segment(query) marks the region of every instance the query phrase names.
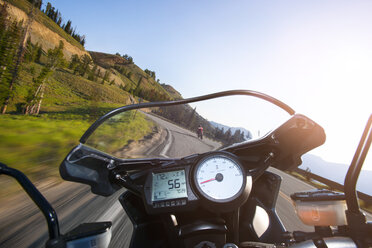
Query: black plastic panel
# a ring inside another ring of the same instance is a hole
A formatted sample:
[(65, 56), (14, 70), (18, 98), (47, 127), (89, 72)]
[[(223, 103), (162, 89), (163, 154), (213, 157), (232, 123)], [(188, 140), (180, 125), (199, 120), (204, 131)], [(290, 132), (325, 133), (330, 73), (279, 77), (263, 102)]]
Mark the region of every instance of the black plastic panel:
[(270, 157), (270, 166), (277, 168), (284, 171), (294, 167), (298, 167), (302, 163), (301, 156), (307, 152), (323, 144), (327, 138), (322, 127), (307, 117), (299, 114), (296, 114), (278, 128), (269, 133), (264, 137), (258, 140), (250, 141), (226, 148), (225, 150), (234, 154), (243, 160), (250, 161), (258, 165)]
[(95, 194), (105, 196), (109, 196), (116, 192), (121, 187), (111, 183), (109, 176), (110, 170), (106, 167), (110, 164), (110, 159), (99, 152), (82, 145), (79, 145), (73, 149), (64, 160), (60, 166), (60, 174), (62, 178), (68, 181), (78, 182), (86, 184), (91, 186), (91, 191)]
[[(190, 166), (183, 166), (181, 167), (173, 167), (165, 170), (163, 169), (155, 169), (148, 172), (146, 180), (144, 187), (144, 192), (143, 192), (146, 211), (151, 214), (168, 213), (178, 212), (189, 211), (196, 209), (198, 205), (198, 197), (194, 193), (190, 185)], [(171, 171), (176, 171), (178, 170), (185, 170), (186, 181), (187, 191), (187, 198), (171, 199), (158, 202), (152, 202), (151, 198), (152, 190), (152, 173), (166, 172)]]

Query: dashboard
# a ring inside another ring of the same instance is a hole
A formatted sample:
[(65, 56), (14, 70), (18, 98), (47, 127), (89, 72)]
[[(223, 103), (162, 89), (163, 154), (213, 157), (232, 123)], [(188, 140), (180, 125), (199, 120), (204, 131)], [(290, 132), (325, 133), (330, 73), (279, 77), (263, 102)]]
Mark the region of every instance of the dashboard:
[[(63, 179), (90, 185), (93, 193), (98, 195), (109, 196), (124, 187), (141, 197), (149, 212), (163, 211), (162, 208), (171, 208), (173, 204), (177, 211), (201, 205), (212, 208), (217, 211), (231, 203), (240, 204), (239, 199), (247, 197), (251, 188), (252, 175), (256, 178), (269, 166), (284, 170), (298, 166), (301, 162), (301, 155), (325, 142), (325, 134), (323, 129), (317, 124), (305, 116), (296, 114), (276, 129), (259, 139), (231, 146), (219, 152), (215, 151), (205, 154), (197, 154), (187, 157), (178, 159), (166, 158), (150, 158), (120, 159), (91, 147), (82, 143), (72, 149), (60, 166), (60, 173)], [(244, 163), (245, 169), (239, 161), (238, 156)], [(222, 168), (225, 171), (219, 172)]]
[(235, 209), (244, 203), (247, 199), (251, 190), (252, 184), (252, 179), (250, 175), (247, 175), (246, 171), (236, 156), (227, 152), (212, 152), (202, 156), (193, 162), (169, 168), (158, 168), (152, 170), (147, 174), (143, 190), (144, 201), (146, 210), (150, 214), (189, 211), (201, 206), (215, 212), (226, 212)]
[(187, 192), (186, 181), (185, 170), (181, 169), (182, 170), (178, 170), (165, 172), (152, 173), (152, 184), (151, 191), (152, 199), (151, 197), (152, 202), (164, 201), (165, 200), (178, 199), (187, 197)]

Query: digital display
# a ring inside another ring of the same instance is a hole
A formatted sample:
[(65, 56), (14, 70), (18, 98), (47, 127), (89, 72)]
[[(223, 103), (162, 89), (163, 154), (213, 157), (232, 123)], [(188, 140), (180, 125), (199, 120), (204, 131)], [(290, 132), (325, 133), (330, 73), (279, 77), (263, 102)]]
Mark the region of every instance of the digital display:
[(152, 174), (152, 201), (159, 201), (173, 199), (182, 198), (187, 197), (187, 192), (185, 172), (184, 170), (178, 170), (176, 171), (167, 172), (161, 173), (156, 173)]

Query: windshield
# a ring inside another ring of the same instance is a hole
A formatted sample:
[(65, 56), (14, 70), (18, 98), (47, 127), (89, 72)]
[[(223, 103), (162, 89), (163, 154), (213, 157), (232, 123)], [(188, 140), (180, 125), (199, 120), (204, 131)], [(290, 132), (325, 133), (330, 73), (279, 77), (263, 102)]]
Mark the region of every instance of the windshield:
[(142, 158), (178, 158), (219, 149), (234, 144), (258, 139), (284, 122), (290, 116), (286, 112), (274, 105), (263, 100), (245, 96), (230, 96), (208, 100), (200, 101), (189, 104), (180, 104), (172, 106), (148, 107), (130, 110), (113, 115), (100, 125), (87, 139), (86, 145), (119, 158), (127, 159)]

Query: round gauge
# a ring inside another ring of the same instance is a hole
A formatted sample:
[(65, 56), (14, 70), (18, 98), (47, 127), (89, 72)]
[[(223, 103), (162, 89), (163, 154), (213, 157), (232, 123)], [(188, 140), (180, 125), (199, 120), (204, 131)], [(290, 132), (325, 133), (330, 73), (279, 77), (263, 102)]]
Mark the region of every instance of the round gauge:
[(215, 154), (211, 154), (199, 161), (194, 171), (194, 182), (201, 195), (210, 200), (216, 202), (228, 202), (238, 197), (245, 187), (246, 179), (244, 171), (239, 162), (231, 156), (226, 155), (222, 153), (217, 153)]

